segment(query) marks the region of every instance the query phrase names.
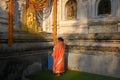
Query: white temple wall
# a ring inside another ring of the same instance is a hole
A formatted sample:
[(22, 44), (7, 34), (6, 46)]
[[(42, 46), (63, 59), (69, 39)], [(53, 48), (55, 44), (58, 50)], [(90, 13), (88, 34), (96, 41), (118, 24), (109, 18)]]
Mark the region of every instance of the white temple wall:
[(77, 0), (77, 19), (73, 20), (66, 20), (65, 16), (66, 18), (65, 13), (65, 5), (68, 0), (62, 0), (58, 2), (59, 4), (58, 5), (58, 9), (57, 7), (58, 11), (58, 15), (57, 13), (58, 17), (57, 16), (58, 20), (58, 24), (57, 26), (58, 28), (58, 34), (63, 34), (78, 33), (86, 33), (84, 34), (88, 33), (87, 20), (87, 16), (88, 18), (87, 14), (87, 10), (88, 12), (87, 8), (87, 4), (86, 0), (85, 3), (82, 3), (82, 0)]
[[(77, 19), (71, 20), (66, 20), (66, 14), (65, 5), (68, 0), (59, 0), (57, 3), (57, 30), (58, 34), (69, 34), (73, 33), (84, 34), (88, 34), (89, 32), (88, 28), (89, 30), (88, 21), (91, 20), (96, 21), (103, 20), (103, 21), (110, 16), (116, 20), (117, 22), (117, 20), (120, 21), (120, 0), (111, 0), (111, 14), (107, 16), (100, 16), (96, 15), (98, 14), (98, 5), (100, 1), (101, 0), (76, 0), (77, 4)], [(50, 16), (47, 20), (43, 21), (43, 30), (48, 32), (52, 32), (50, 33), (54, 32), (52, 31), (53, 27), (53, 11)]]

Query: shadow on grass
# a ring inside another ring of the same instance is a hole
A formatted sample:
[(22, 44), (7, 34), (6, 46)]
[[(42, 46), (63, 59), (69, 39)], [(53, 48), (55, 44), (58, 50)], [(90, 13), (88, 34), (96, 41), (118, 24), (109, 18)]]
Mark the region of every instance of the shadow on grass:
[(66, 72), (59, 77), (55, 76), (51, 71), (42, 71), (26, 77), (31, 80), (89, 80), (87, 79), (92, 80), (120, 80), (120, 78), (116, 78), (112, 77), (103, 76), (95, 74), (93, 74), (82, 72), (68, 70)]

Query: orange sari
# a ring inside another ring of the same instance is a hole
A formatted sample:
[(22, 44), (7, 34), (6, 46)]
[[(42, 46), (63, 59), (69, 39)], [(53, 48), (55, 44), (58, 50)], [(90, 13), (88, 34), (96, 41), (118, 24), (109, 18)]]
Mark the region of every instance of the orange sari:
[(53, 72), (56, 73), (63, 73), (64, 71), (64, 55), (65, 47), (64, 42), (58, 42), (54, 47), (52, 55), (53, 59)]

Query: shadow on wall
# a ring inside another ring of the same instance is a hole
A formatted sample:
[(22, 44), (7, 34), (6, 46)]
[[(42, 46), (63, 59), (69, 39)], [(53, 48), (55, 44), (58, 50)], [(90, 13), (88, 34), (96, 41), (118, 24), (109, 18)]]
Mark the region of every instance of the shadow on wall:
[(4, 1), (0, 1), (1, 4), (2, 3), (2, 4), (0, 6), (0, 32), (3, 32), (1, 33), (6, 32), (8, 31), (8, 27), (7, 29), (8, 25), (8, 17), (7, 10), (6, 9), (7, 7), (4, 2), (3, 4), (2, 2)]
[(13, 2), (14, 8), (14, 29), (20, 29), (21, 24), (21, 20), (20, 15), (21, 17), (21, 12), (20, 12), (22, 4), (21, 6), (19, 2), (18, 4), (18, 0), (14, 0), (14, 4)]
[[(7, 36), (7, 31), (6, 29), (6, 34), (4, 35), (0, 33), (0, 73), (0, 80), (20, 80), (25, 78), (25, 76), (26, 76), (33, 73), (44, 69), (46, 70), (48, 65), (47, 62), (48, 53), (52, 50), (53, 46), (52, 34), (48, 33), (44, 33), (44, 32), (37, 34), (32, 34), (25, 32), (22, 31), (14, 32), (14, 40), (13, 44), (9, 47), (8, 48), (7, 42), (7, 38), (5, 39), (2, 37), (1, 36)], [(14, 26), (16, 27), (20, 27), (19, 23), (20, 19), (20, 14), (18, 1), (17, 0), (13, 0), (15, 1), (14, 5), (16, 5), (14, 12), (15, 13), (14, 18)], [(8, 28), (7, 15), (6, 11), (3, 10), (1, 6), (0, 8), (0, 28), (2, 27), (5, 27)], [(6, 21), (5, 23), (1, 22), (1, 20)], [(2, 28), (0, 31), (1, 33), (1, 30), (4, 32)], [(4, 17), (2, 15), (5, 15), (5, 20)], [(1, 24), (6, 24), (4, 25), (1, 26)], [(4, 13), (5, 11), (6, 15)]]

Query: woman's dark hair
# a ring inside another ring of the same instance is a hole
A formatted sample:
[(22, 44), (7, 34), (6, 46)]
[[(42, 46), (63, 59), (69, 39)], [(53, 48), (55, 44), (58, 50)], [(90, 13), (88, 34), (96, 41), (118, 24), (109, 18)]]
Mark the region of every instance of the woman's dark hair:
[(59, 42), (60, 41), (64, 41), (64, 40), (62, 37), (58, 37)]

